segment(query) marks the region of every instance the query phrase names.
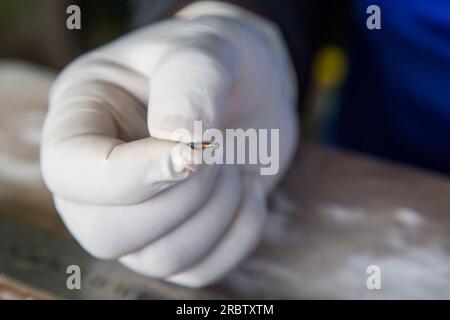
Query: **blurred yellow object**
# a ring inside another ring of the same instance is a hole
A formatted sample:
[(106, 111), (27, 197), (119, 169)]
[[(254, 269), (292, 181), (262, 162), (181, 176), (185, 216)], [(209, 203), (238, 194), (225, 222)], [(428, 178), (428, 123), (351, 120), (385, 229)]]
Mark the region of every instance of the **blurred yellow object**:
[(338, 47), (334, 46), (327, 46), (319, 50), (313, 62), (312, 69), (312, 75), (314, 80), (319, 86), (330, 87), (334, 87), (342, 83), (347, 73), (347, 59), (344, 50)]
[(334, 116), (338, 107), (341, 89), (347, 75), (347, 70), (348, 66), (346, 53), (342, 48), (332, 45), (326, 45), (319, 50), (313, 59), (311, 81), (308, 94), (305, 111), (303, 114), (303, 123), (304, 137), (311, 140), (322, 140), (324, 136), (326, 128)]

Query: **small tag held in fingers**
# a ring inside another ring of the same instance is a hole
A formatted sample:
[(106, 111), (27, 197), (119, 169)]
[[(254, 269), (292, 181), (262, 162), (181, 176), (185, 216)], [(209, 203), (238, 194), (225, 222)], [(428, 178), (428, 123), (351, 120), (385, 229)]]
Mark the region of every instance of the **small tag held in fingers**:
[[(188, 143), (188, 145), (191, 149), (194, 154), (195, 154), (194, 159), (196, 160), (200, 159), (201, 160), (203, 159), (202, 150), (219, 148), (220, 145), (218, 143), (209, 141), (210, 142), (194, 142)], [(196, 164), (203, 164), (203, 161), (199, 161), (201, 162), (196, 162)], [(207, 168), (211, 167), (210, 165), (206, 165)], [(191, 171), (193, 171), (197, 169), (197, 167), (193, 170)], [(187, 169), (190, 170), (190, 168)]]
[(215, 149), (219, 147), (219, 144), (214, 142), (204, 142), (198, 143), (192, 142), (188, 145), (193, 149), (208, 149), (213, 148)]

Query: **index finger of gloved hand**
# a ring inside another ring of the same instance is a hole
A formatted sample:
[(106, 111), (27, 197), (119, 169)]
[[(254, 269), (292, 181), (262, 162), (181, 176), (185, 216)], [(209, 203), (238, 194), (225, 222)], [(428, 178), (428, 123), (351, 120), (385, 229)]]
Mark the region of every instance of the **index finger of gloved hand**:
[[(173, 41), (165, 57), (161, 59), (151, 76), (148, 110), (148, 124), (150, 135), (158, 138), (183, 141), (187, 140), (201, 142), (201, 136), (194, 135), (194, 121), (201, 121), (204, 129), (218, 126), (228, 97), (234, 81), (237, 57), (237, 53), (229, 41), (218, 32), (214, 32), (214, 26), (198, 22), (193, 22), (187, 27), (208, 30), (210, 31), (194, 35), (191, 40), (182, 38)], [(185, 139), (173, 133), (178, 129), (184, 129), (191, 135)]]
[(45, 122), (41, 150), (41, 167), (46, 184), (53, 193), (66, 199), (84, 203), (107, 205), (127, 205), (139, 203), (147, 199), (176, 182), (184, 179), (195, 169), (192, 165), (195, 154), (189, 146), (179, 143), (164, 141), (149, 137), (129, 142), (120, 139), (118, 126), (111, 110), (116, 108), (110, 104), (129, 105), (139, 103), (127, 93), (106, 83), (89, 82), (91, 83), (80, 83), (85, 89), (74, 90), (70, 95), (61, 95), (51, 102), (51, 109)]

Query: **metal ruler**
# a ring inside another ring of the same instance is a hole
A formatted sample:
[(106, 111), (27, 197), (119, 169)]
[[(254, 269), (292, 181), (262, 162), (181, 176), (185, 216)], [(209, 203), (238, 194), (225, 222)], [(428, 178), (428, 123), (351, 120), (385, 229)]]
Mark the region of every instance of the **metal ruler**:
[[(127, 269), (117, 262), (95, 259), (88, 254), (72, 239), (53, 236), (27, 226), (14, 223), (0, 216), (0, 290), (6, 293), (7, 298), (38, 298), (81, 299), (197, 299), (226, 298), (214, 291), (204, 290), (198, 290), (181, 287), (139, 275)], [(81, 273), (81, 289), (69, 289), (66, 282), (71, 273), (66, 273), (69, 265), (76, 265), (80, 267)]]

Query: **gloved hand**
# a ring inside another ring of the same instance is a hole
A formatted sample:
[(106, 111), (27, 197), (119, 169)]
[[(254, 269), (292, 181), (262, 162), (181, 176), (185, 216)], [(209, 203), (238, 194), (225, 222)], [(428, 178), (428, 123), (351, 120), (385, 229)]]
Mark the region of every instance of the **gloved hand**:
[[(239, 263), (258, 243), (264, 221), (266, 195), (277, 182), (286, 168), (296, 145), (297, 128), (294, 108), (296, 93), (292, 67), (277, 28), (270, 22), (232, 5), (199, 1), (186, 7), (173, 18), (132, 32), (75, 60), (60, 74), (51, 91), (49, 110), (44, 127), (41, 155), (42, 172), (46, 183), (53, 194), (56, 207), (67, 227), (83, 247), (94, 256), (107, 259), (116, 259), (137, 272), (188, 286), (202, 286), (217, 280)], [(194, 165), (193, 160), (201, 150), (193, 152), (190, 146), (173, 141), (173, 131), (182, 127), (192, 133), (194, 120), (201, 120), (204, 128), (280, 128), (279, 174), (262, 177), (254, 166), (240, 165)]]

